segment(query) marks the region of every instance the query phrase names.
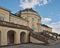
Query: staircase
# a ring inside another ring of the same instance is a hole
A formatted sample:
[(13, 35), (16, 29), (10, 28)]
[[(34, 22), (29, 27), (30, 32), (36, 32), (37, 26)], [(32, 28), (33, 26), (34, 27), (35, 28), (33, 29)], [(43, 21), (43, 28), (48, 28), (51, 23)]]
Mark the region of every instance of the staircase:
[(45, 42), (45, 44), (48, 44), (48, 38), (47, 38), (40, 34), (38, 35), (37, 33), (33, 32), (32, 31), (30, 35), (34, 38), (40, 41)]
[(52, 37), (54, 36), (49, 36), (51, 35), (44, 33), (46, 34), (42, 33), (42, 35), (52, 40), (54, 40), (56, 39)]
[[(51, 44), (55, 42), (56, 41), (55, 38), (54, 38), (48, 34), (41, 34), (41, 32), (31, 32), (31, 34), (30, 35), (34, 38), (40, 41), (45, 42), (45, 44)], [(43, 33), (44, 33), (44, 32), (43, 31)]]

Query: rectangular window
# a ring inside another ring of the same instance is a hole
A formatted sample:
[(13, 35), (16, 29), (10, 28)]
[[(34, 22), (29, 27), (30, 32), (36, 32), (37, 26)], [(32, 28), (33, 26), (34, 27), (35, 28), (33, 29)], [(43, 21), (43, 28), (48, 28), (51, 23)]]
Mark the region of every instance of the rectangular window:
[(38, 23), (40, 23), (40, 20), (38, 18)]
[(38, 26), (38, 32), (40, 32), (40, 28)]
[(34, 31), (34, 25), (32, 23), (32, 28)]
[(34, 18), (32, 18), (32, 28), (34, 31), (34, 23), (33, 25), (34, 21)]
[(38, 32), (41, 32), (41, 28), (40, 24), (37, 24), (38, 30)]
[(34, 18), (32, 18), (32, 22), (35, 23), (36, 21), (36, 19)]
[(0, 20), (4, 21), (4, 17), (0, 16)]

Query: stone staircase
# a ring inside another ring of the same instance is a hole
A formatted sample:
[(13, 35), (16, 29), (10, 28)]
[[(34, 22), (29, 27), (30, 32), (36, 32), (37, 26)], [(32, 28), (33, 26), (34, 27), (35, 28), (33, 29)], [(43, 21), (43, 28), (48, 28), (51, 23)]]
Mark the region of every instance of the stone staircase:
[(42, 33), (42, 35), (52, 40), (56, 40), (55, 39), (53, 36), (49, 36), (51, 35), (44, 33), (46, 34)]
[(41, 35), (39, 35), (35, 33), (31, 32), (31, 34), (30, 35), (34, 38), (40, 41), (45, 42), (45, 44), (48, 44), (48, 38), (47, 38), (40, 34)]
[(41, 41), (46, 43), (44, 44), (50, 44), (55, 42), (56, 41), (53, 37), (48, 34), (41, 34), (41, 32), (31, 32), (31, 36), (35, 38), (36, 39), (40, 40)]

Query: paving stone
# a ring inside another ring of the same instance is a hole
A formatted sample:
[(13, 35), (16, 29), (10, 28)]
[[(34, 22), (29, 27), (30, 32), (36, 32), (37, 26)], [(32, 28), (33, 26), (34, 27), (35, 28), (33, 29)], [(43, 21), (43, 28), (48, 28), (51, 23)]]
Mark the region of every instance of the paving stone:
[(50, 45), (43, 45), (31, 44), (25, 44), (13, 46), (1, 47), (0, 48), (60, 48), (60, 40), (58, 40), (54, 43), (56, 44)]

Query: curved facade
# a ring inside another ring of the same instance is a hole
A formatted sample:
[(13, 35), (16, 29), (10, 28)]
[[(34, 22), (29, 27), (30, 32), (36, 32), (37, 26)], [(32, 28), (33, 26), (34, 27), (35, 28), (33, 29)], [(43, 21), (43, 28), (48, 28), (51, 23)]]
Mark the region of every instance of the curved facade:
[(28, 26), (34, 30), (36, 32), (40, 32), (38, 31), (39, 25), (37, 24), (41, 22), (41, 18), (37, 12), (32, 9), (24, 9), (26, 10), (22, 10), (21, 13), (21, 17), (27, 20), (28, 20)]

